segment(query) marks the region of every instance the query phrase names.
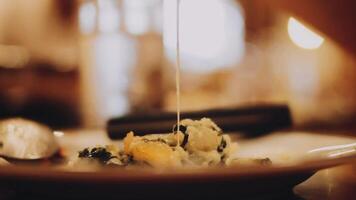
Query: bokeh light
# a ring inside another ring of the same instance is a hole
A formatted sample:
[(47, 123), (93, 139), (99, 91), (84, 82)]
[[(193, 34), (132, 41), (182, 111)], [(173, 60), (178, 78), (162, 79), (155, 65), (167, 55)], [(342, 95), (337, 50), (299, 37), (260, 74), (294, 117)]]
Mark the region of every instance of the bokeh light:
[(323, 43), (324, 42), (324, 38), (315, 33), (309, 29), (301, 23), (291, 16), (288, 21), (288, 33), (290, 38), (293, 42), (293, 43), (302, 48), (307, 49), (316, 49), (320, 47)]
[[(200, 73), (209, 72), (239, 63), (244, 53), (244, 20), (241, 9), (236, 2), (229, 0), (197, 0), (191, 1), (185, 0), (181, 0), (180, 7), (180, 38), (181, 60), (183, 70), (198, 72)], [(175, 62), (176, 40), (176, 13), (177, 5), (176, 1), (164, 0), (164, 6), (163, 29), (165, 53), (168, 58), (171, 62)]]

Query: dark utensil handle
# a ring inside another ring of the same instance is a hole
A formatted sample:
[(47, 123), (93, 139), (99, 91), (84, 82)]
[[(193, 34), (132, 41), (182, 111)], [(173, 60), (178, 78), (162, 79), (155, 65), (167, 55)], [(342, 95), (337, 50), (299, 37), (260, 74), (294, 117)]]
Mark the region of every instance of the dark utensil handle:
[[(250, 136), (253, 136), (277, 129), (289, 127), (292, 125), (292, 121), (289, 108), (285, 105), (258, 105), (256, 106), (251, 106), (223, 109), (215, 109), (192, 112), (183, 112), (181, 115), (181, 119), (189, 118), (194, 119), (199, 119), (203, 117), (210, 117), (225, 132), (243, 132)], [(151, 113), (131, 114), (126, 116), (110, 119), (107, 124), (107, 130), (110, 138), (115, 139), (121, 139), (130, 131), (134, 131), (136, 135), (141, 135), (157, 133), (166, 133), (171, 132), (174, 124), (176, 124), (176, 112), (149, 112)]]

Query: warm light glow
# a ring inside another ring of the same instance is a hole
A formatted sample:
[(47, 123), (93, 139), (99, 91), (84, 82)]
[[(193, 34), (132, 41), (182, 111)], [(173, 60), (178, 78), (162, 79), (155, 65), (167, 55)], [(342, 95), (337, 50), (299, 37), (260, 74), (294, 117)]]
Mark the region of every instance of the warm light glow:
[(79, 25), (81, 33), (86, 34), (88, 34), (94, 31), (95, 27), (96, 19), (97, 12), (96, 14), (96, 8), (93, 2), (87, 2), (82, 4), (79, 10)]
[(97, 90), (97, 94), (100, 110), (102, 117), (106, 120), (111, 117), (118, 116), (125, 114), (129, 111), (129, 102), (127, 98), (127, 88), (129, 87), (130, 79), (129, 75), (132, 68), (135, 64), (137, 58), (136, 45), (135, 41), (123, 34), (119, 33), (115, 34), (101, 35), (96, 38), (94, 49), (95, 57), (95, 80), (99, 80), (96, 86)]
[(123, 0), (123, 4), (122, 5), (125, 12), (124, 11), (125, 17), (125, 25), (128, 32), (134, 35), (140, 35), (144, 34), (149, 31), (151, 31), (152, 25), (156, 19), (153, 19), (152, 14), (156, 12), (161, 2), (160, 0)]
[(320, 47), (324, 41), (324, 38), (323, 38), (306, 27), (301, 23), (292, 17), (290, 17), (288, 21), (288, 32), (291, 39), (296, 45), (302, 48), (309, 49), (316, 49)]
[(54, 131), (53, 134), (55, 137), (63, 137), (64, 136), (64, 132), (58, 131)]
[(98, 16), (98, 30), (104, 33), (110, 33), (119, 31), (120, 23), (120, 14), (118, 6), (116, 1), (112, 0), (98, 0), (98, 7), (99, 11)]
[[(182, 69), (197, 72), (209, 72), (218, 69), (236, 64), (241, 60), (244, 52), (244, 22), (241, 10), (235, 1), (227, 0), (181, 0), (180, 7), (180, 35), (181, 65)], [(165, 54), (171, 62), (175, 62), (176, 48), (176, 1), (170, 0), (164, 0), (164, 22), (163, 27)]]
[(28, 50), (24, 47), (23, 46), (9, 45), (4, 45), (0, 44), (0, 67), (9, 68), (21, 68), (25, 66), (29, 62), (30, 58), (30, 54)]

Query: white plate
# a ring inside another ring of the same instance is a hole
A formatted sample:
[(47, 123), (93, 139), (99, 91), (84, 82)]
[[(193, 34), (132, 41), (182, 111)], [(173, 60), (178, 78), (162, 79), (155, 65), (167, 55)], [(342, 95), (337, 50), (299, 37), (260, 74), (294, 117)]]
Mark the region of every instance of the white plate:
[[(68, 171), (42, 166), (10, 166), (0, 167), (0, 187), (27, 194), (54, 195), (58, 197), (99, 197), (152, 198), (168, 198), (173, 195), (176, 199), (203, 197), (220, 198), (226, 195), (237, 194), (242, 197), (265, 194), (274, 191), (285, 191), (302, 182), (321, 169), (350, 162), (356, 159), (355, 154), (345, 154), (335, 157), (328, 157), (323, 154), (316, 154), (309, 156), (308, 151), (325, 146), (355, 143), (356, 137), (332, 136), (298, 132), (279, 132), (255, 139), (239, 141), (239, 148), (235, 156), (242, 157), (255, 158), (268, 157), (273, 161), (273, 167), (251, 168), (236, 167), (203, 169), (197, 170), (163, 171), (144, 170), (106, 169), (93, 172), (83, 171)], [(80, 130), (80, 131), (67, 131), (59, 140), (68, 155), (74, 155), (82, 148), (99, 144), (107, 144), (112, 143), (105, 135), (104, 131), (96, 131)]]

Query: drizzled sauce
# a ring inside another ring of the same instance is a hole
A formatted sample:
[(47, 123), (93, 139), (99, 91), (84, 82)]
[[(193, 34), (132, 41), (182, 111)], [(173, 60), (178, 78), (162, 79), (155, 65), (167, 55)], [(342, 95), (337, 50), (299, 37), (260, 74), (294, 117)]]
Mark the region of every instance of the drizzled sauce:
[(180, 116), (180, 63), (180, 36), (180, 27), (179, 23), (180, 9), (179, 10), (181, 0), (177, 0), (176, 11), (176, 74), (175, 78), (176, 84), (176, 101), (177, 121), (177, 135), (176, 133), (177, 141), (177, 146), (179, 145), (180, 141), (179, 142)]

